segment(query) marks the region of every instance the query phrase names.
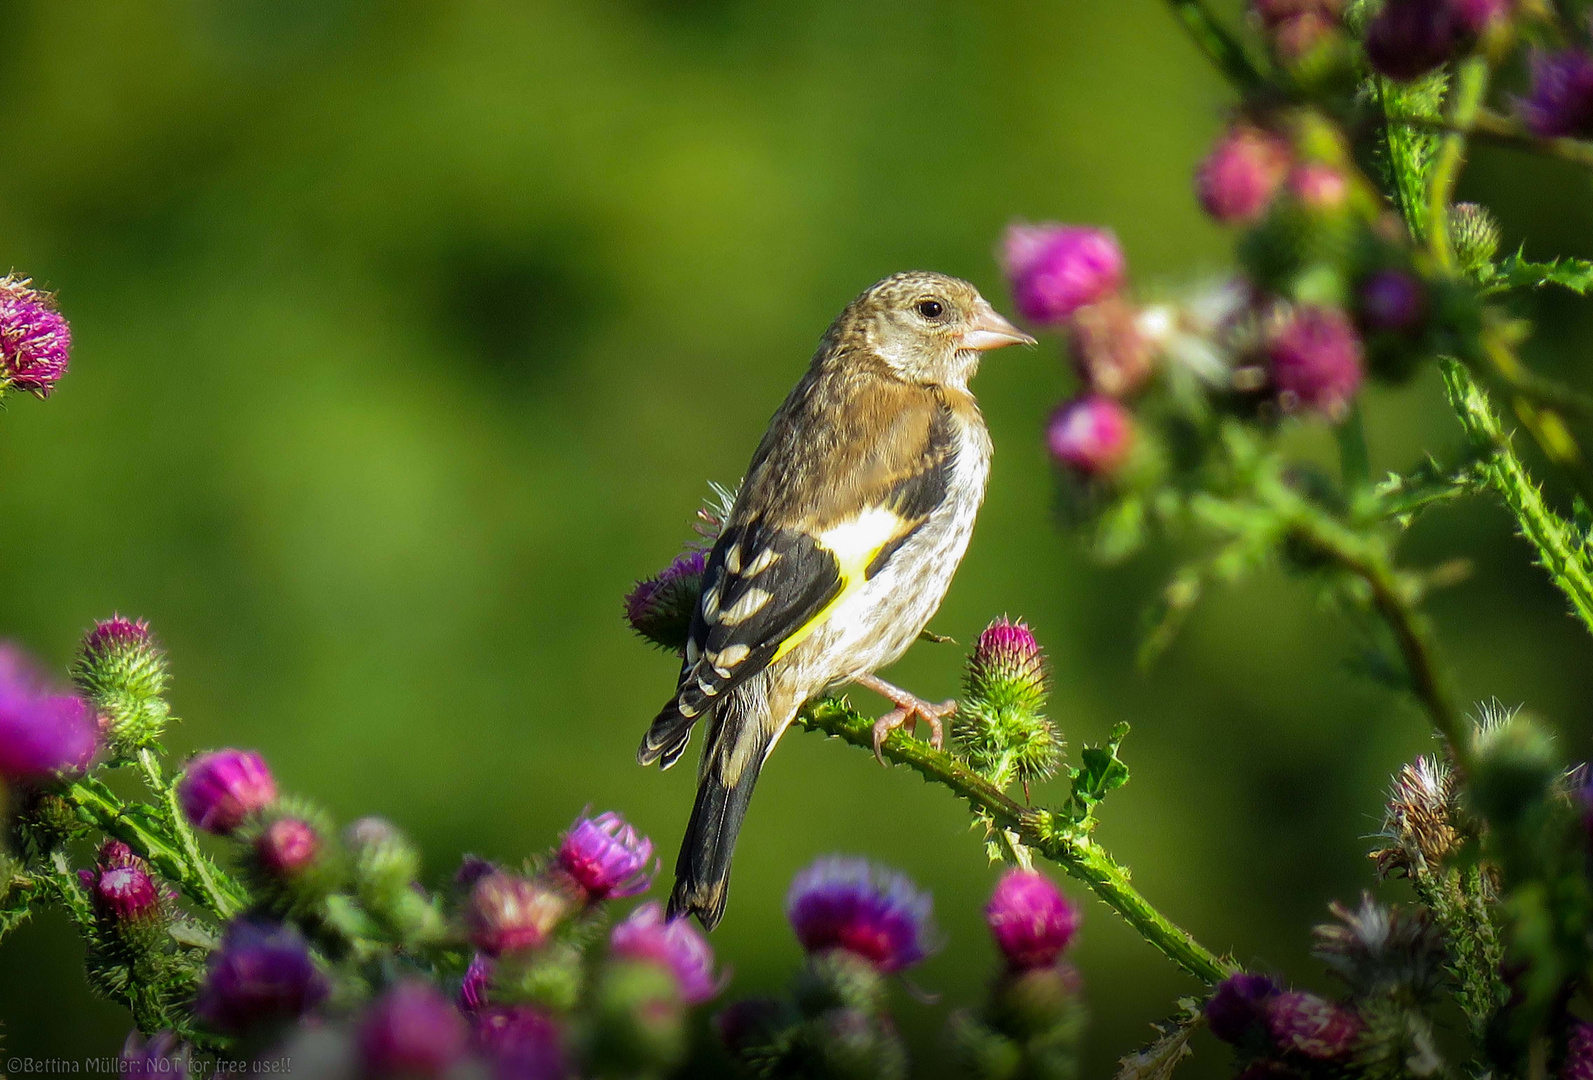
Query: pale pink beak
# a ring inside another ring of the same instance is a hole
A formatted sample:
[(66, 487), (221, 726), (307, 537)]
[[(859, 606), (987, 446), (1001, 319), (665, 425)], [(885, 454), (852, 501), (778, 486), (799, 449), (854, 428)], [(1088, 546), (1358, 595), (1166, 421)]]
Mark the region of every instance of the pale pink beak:
[(1020, 330), (997, 312), (986, 302), (982, 300), (971, 326), (961, 334), (958, 349), (972, 351), (986, 351), (1014, 344), (1036, 345), (1036, 339)]

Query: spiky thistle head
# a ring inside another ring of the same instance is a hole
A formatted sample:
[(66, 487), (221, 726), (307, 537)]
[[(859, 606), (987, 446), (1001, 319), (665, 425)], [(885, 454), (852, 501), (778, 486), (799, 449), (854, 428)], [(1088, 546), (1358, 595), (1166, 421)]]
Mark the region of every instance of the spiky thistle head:
[(163, 697), (169, 678), (166, 656), (154, 639), (147, 622), (117, 615), (98, 622), (85, 636), (71, 671), (74, 684), (103, 720), (106, 737), (114, 754), (127, 757), (159, 738), (170, 718), (170, 707)]
[(1445, 762), (1436, 757), (1422, 756), (1401, 768), (1391, 787), (1379, 838), (1388, 840), (1388, 845), (1373, 851), (1370, 856), (1374, 860), (1379, 877), (1416, 876), (1438, 866), (1460, 846), (1461, 836), (1454, 824), (1456, 788), (1453, 773)]
[(0, 394), (11, 389), (26, 391), (42, 399), (47, 398), (58, 381), (66, 374), (71, 346), (70, 327), (57, 309), (53, 295), (32, 288), (29, 279), (10, 274), (0, 279)]
[(694, 547), (683, 552), (657, 575), (638, 582), (626, 596), (624, 603), (626, 621), (639, 635), (659, 646), (677, 652), (684, 650), (701, 591), (707, 552)]
[(1329, 908), (1336, 921), (1315, 926), (1313, 953), (1346, 982), (1357, 999), (1403, 992), (1418, 1000), (1430, 1000), (1444, 984), (1447, 957), (1441, 931), (1423, 908), (1410, 909), (1380, 904), (1365, 892), (1360, 905), (1355, 910), (1335, 901)]
[(1467, 273), (1474, 273), (1489, 265), (1497, 253), (1501, 240), (1501, 228), (1496, 218), (1484, 207), (1478, 203), (1464, 202), (1451, 207), (1448, 223), (1450, 238), (1457, 262)]
[(1002, 617), (995, 620), (981, 633), (966, 665), (963, 696), (953, 720), (952, 733), (955, 745), (976, 771), (1002, 785), (1016, 780), (1026, 784), (1054, 776), (1061, 760), (1064, 744), (1059, 733), (1043, 711), (1049, 691), (1044, 653), (1027, 624)]

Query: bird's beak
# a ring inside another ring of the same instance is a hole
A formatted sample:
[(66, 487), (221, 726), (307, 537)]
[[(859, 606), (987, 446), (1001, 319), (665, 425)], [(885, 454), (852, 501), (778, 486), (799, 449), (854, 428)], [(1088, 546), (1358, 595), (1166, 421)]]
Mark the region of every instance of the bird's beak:
[(986, 351), (1014, 344), (1036, 345), (1036, 339), (1020, 330), (997, 312), (986, 302), (981, 301), (978, 311), (971, 325), (960, 336), (958, 349), (972, 351)]

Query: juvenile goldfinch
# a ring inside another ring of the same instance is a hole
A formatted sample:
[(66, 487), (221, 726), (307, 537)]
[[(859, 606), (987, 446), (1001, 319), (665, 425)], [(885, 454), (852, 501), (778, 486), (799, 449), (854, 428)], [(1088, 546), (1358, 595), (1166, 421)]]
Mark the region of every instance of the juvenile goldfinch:
[(696, 721), (707, 719), (696, 801), (678, 859), (669, 914), (694, 913), (708, 930), (718, 925), (724, 910), (733, 849), (760, 769), (776, 742), (806, 701), (849, 681), (873, 689), (896, 705), (874, 728), (876, 750), (892, 728), (927, 720), (939, 747), (942, 721), (956, 703), (930, 704), (873, 676), (913, 643), (938, 607), (965, 552), (986, 485), (992, 443), (968, 385), (985, 350), (1035, 341), (1008, 322), (967, 282), (930, 272), (907, 272), (882, 280), (853, 300), (826, 332), (805, 375), (772, 418), (707, 563), (675, 696), (654, 719), (637, 753), (640, 764), (671, 767), (684, 752)]

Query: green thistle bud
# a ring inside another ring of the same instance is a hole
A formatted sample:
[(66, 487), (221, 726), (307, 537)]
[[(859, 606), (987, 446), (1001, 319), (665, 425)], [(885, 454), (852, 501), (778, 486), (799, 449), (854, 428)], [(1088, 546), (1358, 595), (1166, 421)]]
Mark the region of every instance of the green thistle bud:
[(795, 980), (793, 995), (799, 1010), (807, 1017), (814, 1017), (833, 1009), (848, 1009), (870, 1013), (879, 1010), (883, 1003), (884, 984), (881, 972), (872, 962), (855, 952), (841, 948), (834, 948), (812, 955)]
[(301, 916), (312, 912), (327, 896), (346, 887), (349, 864), (338, 846), (332, 824), (323, 811), (298, 798), (286, 798), (274, 804), (232, 835), (240, 847), (240, 863), (252, 891), (266, 909), (279, 916)]
[(1551, 736), (1529, 715), (1516, 714), (1503, 717), (1485, 716), (1483, 725), (1476, 730), (1474, 746), (1476, 766), (1469, 793), (1472, 805), (1491, 826), (1500, 829), (1509, 829), (1523, 823), (1533, 809), (1548, 802), (1562, 774), (1560, 760)]
[(988, 1016), (992, 1026), (1021, 1042), (1039, 1040), (1074, 1044), (1082, 1033), (1086, 1020), (1081, 993), (1081, 980), (1075, 968), (1065, 962), (1003, 975), (992, 990)]
[(104, 721), (111, 752), (118, 756), (129, 756), (158, 739), (170, 718), (170, 709), (163, 696), (170, 678), (165, 655), (153, 639), (146, 622), (116, 615), (98, 623), (85, 637), (71, 672), (75, 685)]
[(1449, 223), (1450, 242), (1457, 262), (1469, 274), (1474, 275), (1492, 263), (1500, 245), (1501, 231), (1498, 222), (1487, 209), (1477, 203), (1458, 203), (1450, 208)]
[(665, 964), (643, 960), (619, 960), (605, 967), (595, 989), (594, 1032), (591, 1047), (598, 1075), (646, 1076), (668, 1074), (680, 1064), (687, 1050), (686, 1008), (676, 978)]
[(907, 1076), (907, 1059), (905, 1050), (891, 1023), (867, 1012), (851, 1009), (835, 1009), (811, 1021), (805, 1034), (810, 1042), (817, 1067), (812, 1074), (837, 1080), (894, 1080)]
[(981, 634), (968, 661), (964, 682), (964, 693), (952, 725), (953, 742), (973, 768), (1002, 787), (1016, 780), (1026, 784), (1054, 776), (1064, 751), (1061, 737), (1043, 712), (1048, 692), (1044, 654), (1027, 625), (1002, 618), (993, 621)]
[(402, 939), (409, 941), (434, 938), (443, 932), (443, 920), (435, 902), (415, 886), (421, 865), (419, 852), (396, 827), (384, 819), (375, 816), (358, 819), (344, 830), (344, 842), (351, 858), (355, 892), (366, 911)]
[(950, 1033), (961, 1074), (981, 1080), (1013, 1080), (1020, 1075), (1019, 1071), (1022, 1064), (1022, 1051), (1016, 1043), (987, 1025), (966, 1011), (959, 1011), (950, 1018)]

